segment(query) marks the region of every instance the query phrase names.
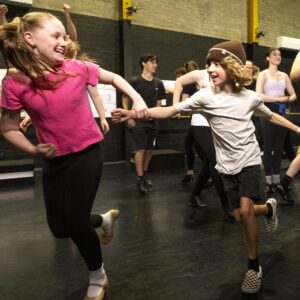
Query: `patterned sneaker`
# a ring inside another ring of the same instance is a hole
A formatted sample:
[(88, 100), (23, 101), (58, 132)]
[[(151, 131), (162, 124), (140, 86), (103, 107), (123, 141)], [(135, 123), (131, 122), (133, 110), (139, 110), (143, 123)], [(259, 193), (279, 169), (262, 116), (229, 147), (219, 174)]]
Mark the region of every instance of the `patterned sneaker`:
[(243, 282), (241, 287), (241, 291), (244, 293), (251, 294), (257, 293), (260, 290), (262, 282), (262, 277), (263, 275), (261, 266), (259, 266), (259, 272), (253, 271), (255, 270), (250, 269), (247, 271)]
[(119, 216), (120, 212), (120, 211), (116, 209), (112, 209), (107, 212), (108, 213), (111, 215), (111, 222), (107, 225), (105, 227), (101, 227), (102, 230), (101, 235), (101, 241), (103, 245), (107, 245), (112, 239), (114, 234), (114, 231), (113, 231), (115, 223)]
[(265, 202), (268, 203), (272, 206), (272, 208), (273, 212), (271, 217), (269, 218), (268, 219), (265, 215), (265, 226), (267, 231), (270, 232), (275, 232), (277, 228), (278, 224), (278, 220), (276, 211), (277, 203), (276, 199), (272, 198), (269, 199)]

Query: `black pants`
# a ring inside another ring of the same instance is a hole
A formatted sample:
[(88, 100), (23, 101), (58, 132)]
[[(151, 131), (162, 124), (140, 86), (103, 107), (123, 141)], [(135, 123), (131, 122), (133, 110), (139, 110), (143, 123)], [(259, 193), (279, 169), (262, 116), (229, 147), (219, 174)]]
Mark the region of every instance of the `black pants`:
[(97, 143), (80, 152), (48, 160), (44, 160), (43, 175), (43, 188), (48, 224), (53, 235), (57, 238), (65, 238), (70, 237), (78, 248), (90, 271), (100, 269), (102, 263), (102, 255), (99, 237), (93, 228), (102, 224), (102, 216), (96, 215), (90, 220), (91, 211), (101, 177), (102, 171), (102, 156), (100, 143)]
[(195, 143), (194, 138), (192, 132), (192, 126), (190, 126), (184, 141), (184, 145), (185, 151), (186, 159), (188, 170), (193, 170), (194, 166), (195, 154), (195, 149), (194, 151)]
[(287, 132), (287, 129), (283, 127), (271, 123), (267, 120), (261, 117), (263, 135), (264, 145), (264, 152), (263, 161), (265, 173), (266, 176), (279, 175), (280, 173), (281, 162), (283, 151), (285, 141)]
[(223, 205), (228, 203), (227, 197), (226, 195), (221, 177), (215, 168), (216, 162), (216, 157), (212, 134), (210, 127), (206, 126), (191, 126), (192, 130), (192, 134), (196, 145), (197, 145), (196, 150), (198, 154), (202, 159), (202, 166), (199, 173), (195, 186), (192, 193), (194, 196), (199, 195), (210, 177), (212, 180), (218, 194)]

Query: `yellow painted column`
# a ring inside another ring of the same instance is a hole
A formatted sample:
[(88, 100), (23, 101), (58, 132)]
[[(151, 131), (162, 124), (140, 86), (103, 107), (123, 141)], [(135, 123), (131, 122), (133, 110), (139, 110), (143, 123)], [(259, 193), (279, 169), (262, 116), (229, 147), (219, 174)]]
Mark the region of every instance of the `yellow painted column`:
[(259, 39), (259, 37), (257, 34), (259, 31), (259, 0), (248, 0), (248, 42), (251, 43), (258, 43)]
[(122, 0), (122, 19), (125, 20), (131, 21), (132, 19), (132, 13), (130, 13), (130, 8), (132, 8), (132, 0)]

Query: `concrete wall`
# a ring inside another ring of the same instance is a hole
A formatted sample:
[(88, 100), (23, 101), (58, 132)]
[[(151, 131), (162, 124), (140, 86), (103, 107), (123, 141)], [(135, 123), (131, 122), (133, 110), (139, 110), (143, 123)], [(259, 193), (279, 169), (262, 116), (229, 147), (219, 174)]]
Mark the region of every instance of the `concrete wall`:
[[(223, 39), (237, 39), (247, 43), (248, 23), (247, 16), (248, 0), (191, 0), (187, 1), (177, 0), (133, 0), (133, 4), (140, 8), (137, 13), (133, 15), (132, 24), (154, 28), (167, 30)], [(261, 0), (259, 3), (259, 17), (260, 23), (259, 27), (266, 32), (266, 36), (261, 38), (259, 44), (263, 46), (276, 46), (276, 37), (282, 35), (296, 38), (300, 38), (300, 24), (299, 20), (300, 10), (300, 5), (299, 1), (289, 0)], [(121, 0), (69, 0), (68, 2), (72, 7), (72, 12), (80, 14), (115, 20), (120, 20)], [(61, 10), (61, 1), (53, 0), (33, 0), (33, 7), (55, 10)]]

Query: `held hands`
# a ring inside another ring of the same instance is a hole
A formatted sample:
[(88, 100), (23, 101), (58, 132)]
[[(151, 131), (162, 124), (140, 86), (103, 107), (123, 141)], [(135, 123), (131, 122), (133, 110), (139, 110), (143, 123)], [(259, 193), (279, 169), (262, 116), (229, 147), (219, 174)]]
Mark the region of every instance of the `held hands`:
[(139, 101), (139, 102), (133, 105), (132, 109), (135, 110), (136, 114), (135, 118), (147, 118), (149, 116), (148, 113), (148, 108), (145, 103), (144, 101)]
[(56, 152), (56, 146), (53, 144), (47, 143), (43, 143), (45, 144), (38, 144), (36, 147), (36, 153), (41, 155), (46, 158), (51, 158), (55, 156)]
[(135, 127), (136, 123), (135, 120), (130, 118), (130, 119), (127, 120), (127, 124), (129, 128), (130, 127), (131, 129), (131, 127)]
[(131, 111), (119, 108), (117, 108), (111, 111), (112, 122), (115, 123), (120, 123), (125, 121), (131, 118), (135, 118), (136, 117), (132, 114), (136, 114), (135, 111)]

